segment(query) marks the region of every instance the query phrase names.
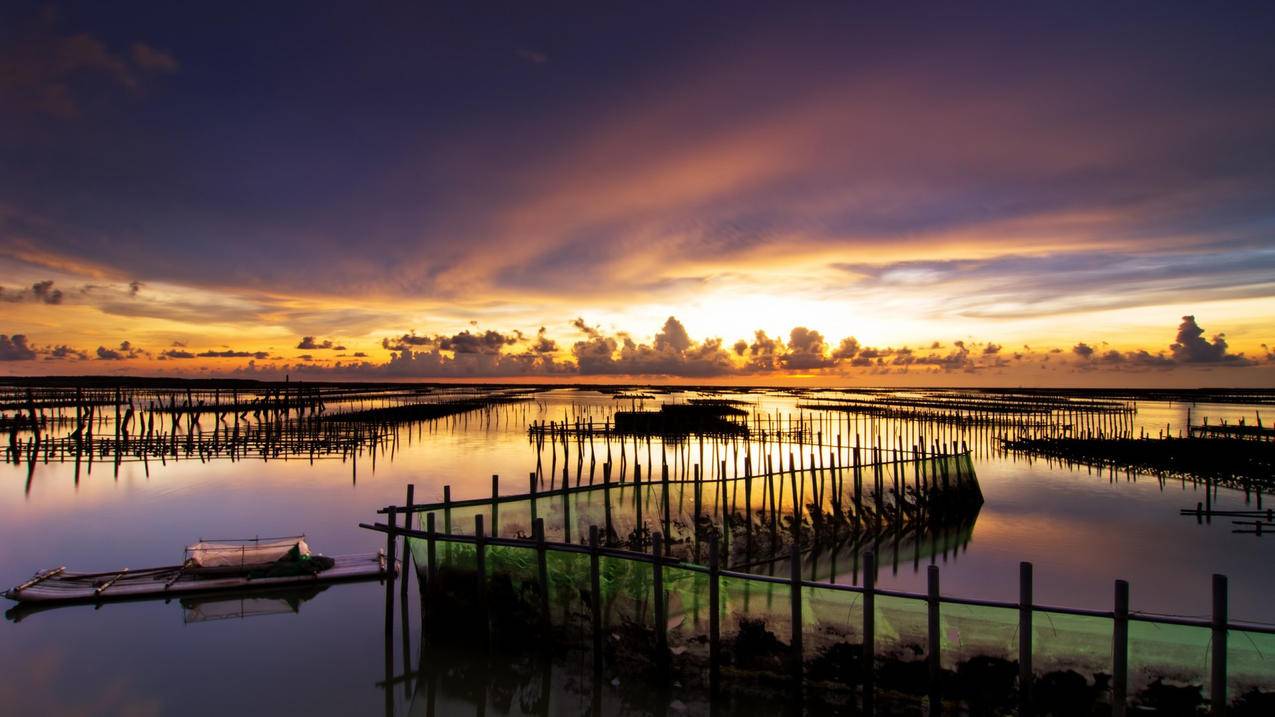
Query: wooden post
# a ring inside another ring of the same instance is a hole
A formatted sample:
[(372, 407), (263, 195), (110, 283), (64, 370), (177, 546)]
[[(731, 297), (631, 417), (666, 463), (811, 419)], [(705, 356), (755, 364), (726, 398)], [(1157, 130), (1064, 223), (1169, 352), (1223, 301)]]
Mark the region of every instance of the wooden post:
[(862, 701), (864, 714), (871, 717), (874, 713), (875, 628), (875, 573), (876, 569), (875, 556), (871, 550), (864, 554), (863, 607)]
[(791, 639), (790, 643), (793, 679), (800, 685), (803, 674), (803, 633), (801, 563), (800, 545), (794, 544), (791, 549), (790, 560), (790, 576)]
[(1214, 574), (1212, 578), (1213, 605), (1212, 624), (1212, 648), (1210, 697), (1213, 717), (1224, 715), (1227, 707), (1227, 654), (1228, 620), (1228, 584), (1226, 575)]
[(393, 612), (394, 592), (397, 545), (397, 508), (392, 506), (388, 509), (387, 522), (388, 527), (386, 553), (388, 570), (386, 580), (386, 623), (385, 627), (387, 636), (393, 632)]
[(444, 535), (451, 535), (451, 495), (450, 484), (443, 487), (443, 531)]
[[(663, 535), (668, 536), (671, 531), (671, 511), (669, 489), (670, 491), (668, 463), (666, 462), (662, 464), (662, 471), (661, 484), (663, 523)], [(664, 545), (666, 551), (670, 549), (666, 542)]]
[(1112, 717), (1125, 717), (1127, 706), (1128, 663), (1129, 584), (1123, 580), (1116, 580), (1114, 606), (1112, 678)]
[(435, 512), (431, 512), (426, 515), (427, 573), (427, 583), (432, 589), (437, 573), (436, 544), (435, 534), (436, 524)]
[(540, 610), (542, 626), (547, 631), (550, 627), (550, 604), (549, 600), (547, 560), (545, 541), (544, 524), (543, 518), (537, 518), (533, 524), (533, 534), (536, 545), (537, 557), (538, 584), (540, 595)]
[(571, 543), (571, 523), (570, 492), (565, 478), (561, 494), (562, 506), (562, 517), (563, 543)]
[(667, 620), (664, 589), (663, 572), (663, 563), (662, 536), (659, 532), (652, 534), (654, 625), (656, 641), (657, 664), (664, 664), (667, 660)]
[(719, 686), (720, 664), (720, 615), (721, 611), (719, 550), (718, 537), (715, 532), (710, 536), (709, 549), (709, 607), (710, 688), (715, 692)]
[(940, 680), (941, 674), (940, 598), (939, 569), (938, 565), (929, 565), (927, 569), (928, 597), (927, 601), (928, 615), (928, 653), (927, 657), (928, 669), (929, 707), (928, 714), (935, 717), (941, 714), (942, 697)]
[(591, 525), (589, 529), (590, 585), (590, 603), (594, 665), (600, 667), (602, 656), (602, 606), (600, 572), (599, 533), (597, 525)]
[(491, 477), (492, 494), (491, 499), (491, 517), (490, 534), (494, 537), (500, 536), (499, 521), (499, 476), (494, 473)]
[(1030, 693), (1033, 676), (1032, 655), (1033, 650), (1032, 639), (1033, 568), (1031, 562), (1020, 562), (1019, 640), (1019, 686), (1020, 706), (1024, 707), (1030, 703)]
[(604, 490), (603, 495), (604, 505), (605, 539), (608, 546), (611, 542), (611, 537), (614, 532), (612, 518), (611, 491), (612, 464), (609, 460), (604, 464), (603, 471)]
[[(408, 589), (408, 582), (407, 578), (412, 561), (407, 559), (410, 555), (407, 542), (408, 538), (404, 535), (403, 542), (403, 552), (404, 558), (403, 565), (400, 576), (401, 580), (400, 590), (402, 599), (406, 600)], [(412, 521), (414, 501), (414, 484), (407, 484), (406, 507), (404, 518), (404, 530), (410, 530)]]
[(537, 477), (535, 472), (529, 472), (530, 514), (534, 527), (534, 524), (538, 517), (537, 512), (537, 504), (538, 484)]
[(484, 647), (490, 647), (490, 620), (487, 596), (485, 555), (486, 549), (486, 540), (484, 526), (484, 517), (481, 513), (475, 516), (476, 585), (480, 610), (483, 622)]

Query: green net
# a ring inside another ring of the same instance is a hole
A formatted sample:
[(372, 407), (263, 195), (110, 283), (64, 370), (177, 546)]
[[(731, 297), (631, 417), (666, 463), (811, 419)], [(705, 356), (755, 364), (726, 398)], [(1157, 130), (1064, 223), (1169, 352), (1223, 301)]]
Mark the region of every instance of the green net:
[(706, 663), (708, 654), (709, 616), (709, 579), (706, 573), (666, 565), (663, 570), (667, 620), (667, 643), (672, 657), (693, 661), (697, 664)]
[(1069, 614), (1042, 610), (1033, 610), (1032, 618), (1033, 626), (1033, 669), (1038, 676), (1056, 672), (1072, 671), (1092, 682), (1094, 674), (1110, 673), (1112, 649), (1112, 621), (1107, 618)]
[(1275, 691), (1275, 634), (1233, 629), (1228, 631), (1227, 654), (1228, 692), (1232, 698), (1237, 698), (1253, 690)]
[(1183, 626), (1132, 620), (1129, 624), (1129, 690), (1132, 695), (1147, 689), (1156, 681), (1182, 686), (1200, 686), (1202, 694), (1206, 696), (1211, 657), (1211, 630), (1205, 627)]
[(946, 669), (956, 670), (960, 665), (978, 657), (990, 658), (1008, 661), (1016, 661), (1018, 656), (1019, 611), (1014, 608), (967, 605), (945, 602), (940, 605), (940, 638), (941, 642), (940, 663)]

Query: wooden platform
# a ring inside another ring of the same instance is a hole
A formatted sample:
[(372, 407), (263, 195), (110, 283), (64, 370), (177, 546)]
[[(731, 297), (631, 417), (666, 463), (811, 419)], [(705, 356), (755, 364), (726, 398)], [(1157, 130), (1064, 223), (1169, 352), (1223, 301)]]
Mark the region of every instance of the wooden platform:
[(396, 575), (400, 565), (388, 566), (383, 550), (375, 553), (334, 556), (335, 564), (331, 568), (312, 575), (252, 578), (244, 576), (209, 577), (192, 574), (179, 565), (98, 573), (73, 573), (61, 567), (39, 573), (31, 579), (5, 593), (6, 598), (21, 602), (64, 603), (93, 603), (122, 600), (154, 598), (299, 586), (384, 578), (393, 570)]

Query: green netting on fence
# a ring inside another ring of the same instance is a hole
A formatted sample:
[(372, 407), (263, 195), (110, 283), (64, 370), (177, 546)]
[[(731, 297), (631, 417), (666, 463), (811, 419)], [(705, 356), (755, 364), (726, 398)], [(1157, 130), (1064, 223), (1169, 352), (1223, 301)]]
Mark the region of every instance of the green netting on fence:
[(1015, 608), (980, 606), (941, 602), (940, 611), (941, 666), (954, 670), (960, 665), (976, 657), (986, 657), (1010, 661), (1018, 660), (1019, 610)]
[(877, 595), (875, 599), (875, 620), (876, 652), (878, 656), (906, 661), (923, 658), (927, 651), (928, 635), (928, 604), (924, 599)]
[(862, 637), (863, 609), (862, 594), (828, 587), (806, 586), (802, 588), (803, 597), (802, 612), (803, 656), (810, 678), (815, 681), (840, 683), (844, 685), (855, 684), (860, 680), (859, 667), (862, 663)]
[(1113, 622), (1108, 618), (1068, 614), (1041, 610), (1032, 610), (1033, 636), (1032, 640), (1033, 668), (1037, 675), (1071, 670), (1092, 681), (1095, 674), (1111, 672)]
[(652, 623), (653, 571), (650, 563), (602, 555), (599, 559), (600, 582), (602, 599), (603, 630), (612, 630), (634, 625), (649, 627)]
[(1233, 629), (1228, 631), (1227, 644), (1227, 658), (1228, 692), (1234, 698), (1255, 689), (1275, 690), (1275, 634)]
[[(710, 575), (698, 566), (651, 562), (649, 556), (594, 555), (578, 550), (484, 544), (486, 582), (478, 583), (476, 545), (437, 539), (432, 572), (425, 539), (409, 538), (407, 544), (420, 575), (438, 574), (439, 582), (426, 591), (432, 600), (445, 600), (458, 613), (443, 613), (459, 627), (468, 621), (529, 633), (529, 626), (546, 619), (563, 639), (588, 642), (593, 618), (592, 561), (598, 562), (601, 639), (616, 650), (639, 651), (650, 660), (664, 636), (670, 656), (693, 668), (706, 664), (710, 618)], [(725, 666), (744, 672), (788, 674), (794, 663), (793, 630), (800, 631), (805, 670), (812, 680), (845, 682), (861, 674), (864, 595), (860, 589), (805, 583), (799, 589), (800, 624), (794, 625), (791, 582), (734, 573), (719, 577), (721, 650)], [(946, 690), (965, 695), (994, 672), (1001, 698), (1012, 688), (1020, 639), (1018, 608), (939, 601), (939, 663), (949, 674)], [(1169, 691), (1182, 689), (1207, 701), (1212, 654), (1212, 628), (1135, 619), (1128, 622), (1128, 695), (1134, 704), (1153, 705)], [(1082, 677), (1093, 695), (1107, 694), (1112, 671), (1114, 621), (1109, 617), (1038, 609), (1031, 612), (1033, 669), (1044, 685), (1072, 689)], [(929, 603), (925, 597), (875, 594), (875, 667), (881, 688), (923, 693), (929, 652)], [(1228, 632), (1227, 657), (1228, 694), (1232, 702), (1253, 689), (1270, 691), (1275, 684), (1275, 634), (1234, 628)], [(657, 623), (656, 570), (660, 576), (664, 623)], [(488, 615), (478, 620), (476, 602), (485, 591)]]
[(675, 657), (685, 656), (699, 663), (707, 664), (709, 625), (709, 576), (705, 573), (674, 567), (665, 566), (662, 571), (665, 591), (667, 643), (671, 655)]
[(850, 467), (811, 469), (719, 480), (663, 481), (658, 477), (637, 481), (601, 483), (532, 495), (508, 496), (490, 501), (435, 504), (417, 508), (410, 526), (424, 528), (427, 514), (433, 514), (437, 532), (472, 536), (476, 516), (483, 515), (486, 535), (504, 537), (529, 537), (535, 518), (544, 519), (547, 541), (583, 543), (590, 525), (600, 526), (605, 544), (646, 545), (650, 533), (661, 532), (682, 558), (713, 533), (728, 532), (728, 540), (739, 542), (755, 535), (760, 545), (771, 535), (774, 555), (791, 543), (792, 525), (811, 526), (839, 519), (860, 527), (908, 524), (925, 514), (951, 518), (982, 503), (969, 455), (951, 455), (861, 466), (857, 491), (854, 470)]
[(791, 654), (790, 645), (792, 630), (790, 589), (788, 584), (722, 577), (721, 582), (722, 607), (721, 628), (723, 649), (729, 663), (738, 670), (782, 673)]
[(1134, 620), (1129, 623), (1129, 673), (1130, 693), (1135, 694), (1145, 689), (1156, 680), (1181, 685), (1202, 685), (1202, 694), (1207, 697), (1211, 656), (1211, 629), (1204, 627), (1175, 625)]

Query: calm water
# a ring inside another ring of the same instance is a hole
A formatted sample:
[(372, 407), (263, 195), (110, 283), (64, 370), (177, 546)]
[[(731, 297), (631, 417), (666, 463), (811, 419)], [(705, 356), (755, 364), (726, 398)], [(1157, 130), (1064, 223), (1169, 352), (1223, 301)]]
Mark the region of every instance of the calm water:
[[(585, 411), (599, 419), (625, 403), (591, 391), (555, 390), (536, 395), (533, 403), (402, 429), (393, 446), (374, 458), (302, 460), (123, 463), (116, 474), (110, 462), (81, 467), (77, 482), (74, 464), (23, 465), (0, 468), (0, 583), (12, 586), (43, 568), (60, 565), (83, 571), (180, 563), (183, 546), (197, 538), (305, 533), (314, 550), (334, 554), (373, 551), (385, 545), (382, 536), (357, 528), (383, 505), (402, 502), (407, 483), (415, 483), (418, 502), (440, 497), (446, 484), (457, 499), (489, 495), (491, 474), (505, 476), (502, 493), (523, 492), (539, 456), (526, 434), (527, 423)], [(187, 610), (177, 603), (152, 602), (58, 609), (4, 622), (0, 629), (0, 703), (4, 713), (111, 714), (223, 714), (229, 711), (299, 714), (423, 713), (422, 681), (388, 679), (419, 666), (419, 638), (412, 630), (385, 635), (384, 587), (376, 583), (332, 586), (300, 604), (294, 613), (284, 602), (225, 603)], [(1275, 575), (1267, 568), (1275, 539), (1232, 534), (1228, 520), (1202, 526), (1176, 512), (1203, 499), (1203, 490), (1187, 483), (1093, 473), (1002, 456), (987, 448), (986, 436), (969, 435), (985, 501), (968, 544), (957, 552), (937, 556), (945, 594), (1012, 601), (1017, 598), (1017, 565), (1022, 559), (1034, 562), (1039, 603), (1108, 609), (1115, 578), (1130, 581), (1134, 610), (1202, 616), (1209, 611), (1211, 573), (1230, 576), (1232, 618), (1275, 623)], [(430, 672), (446, 686), (435, 692), (437, 714), (459, 711), (480, 698), (490, 702), (488, 713), (579, 714), (582, 679), (567, 665), (497, 665), (487, 692), (462, 689), (465, 679), (446, 673), (449, 657), (433, 655)], [(1153, 433), (1170, 424), (1175, 432), (1187, 421), (1185, 404), (1140, 403), (1137, 421)], [(910, 562), (882, 570), (881, 586), (924, 592), (924, 559), (917, 571)], [(829, 415), (826, 436), (876, 431), (892, 441), (895, 423), (857, 424)], [(631, 685), (606, 682), (604, 703), (608, 712), (645, 709), (627, 695)], [(1253, 417), (1255, 406), (1191, 406), (1194, 420)], [(793, 412), (796, 400), (782, 394), (740, 396), (770, 415)], [(1244, 507), (1244, 493), (1222, 489), (1216, 507)], [(406, 619), (418, 626), (414, 599), (408, 599)], [(547, 472), (551, 458), (548, 447), (539, 455)], [(693, 701), (673, 690), (667, 699)], [(547, 708), (535, 698), (552, 694)]]

